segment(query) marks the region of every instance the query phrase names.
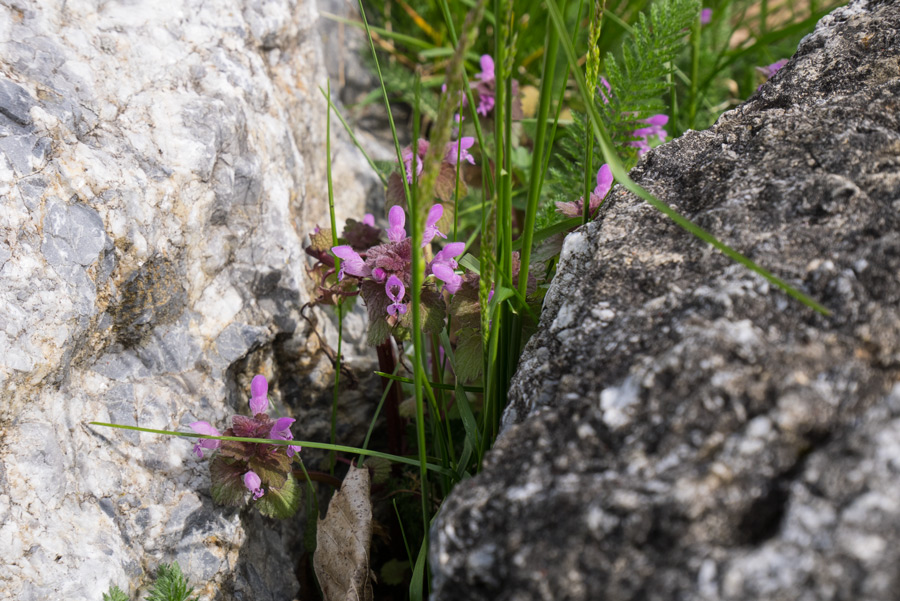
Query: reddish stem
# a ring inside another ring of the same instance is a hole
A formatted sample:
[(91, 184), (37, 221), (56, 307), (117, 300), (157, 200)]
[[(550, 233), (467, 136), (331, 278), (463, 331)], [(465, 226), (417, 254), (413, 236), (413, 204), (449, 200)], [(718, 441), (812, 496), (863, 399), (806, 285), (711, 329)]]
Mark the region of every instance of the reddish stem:
[[(382, 390), (387, 392), (384, 407), (384, 412), (387, 423), (387, 434), (388, 452), (397, 455), (403, 455), (404, 449), (403, 424), (399, 412), (399, 405), (402, 400), (402, 389), (398, 382), (382, 376)], [(380, 370), (384, 373), (394, 373), (397, 365), (390, 337), (384, 342), (376, 347)]]

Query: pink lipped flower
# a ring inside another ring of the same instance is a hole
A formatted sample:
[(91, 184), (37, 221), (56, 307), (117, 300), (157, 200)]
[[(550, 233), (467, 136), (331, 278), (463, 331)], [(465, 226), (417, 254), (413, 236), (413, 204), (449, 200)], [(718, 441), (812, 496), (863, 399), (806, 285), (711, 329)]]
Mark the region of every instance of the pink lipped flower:
[(423, 233), (423, 241), (421, 246), (424, 247), (430, 243), (436, 235), (445, 239), (447, 236), (438, 230), (436, 225), (443, 215), (443, 205), (437, 203), (432, 206), (427, 216), (425, 229)]
[(388, 315), (395, 316), (407, 313), (407, 306), (401, 302), (405, 294), (405, 287), (400, 279), (395, 275), (391, 275), (388, 279), (385, 286), (385, 291), (388, 297), (392, 302), (387, 308)]
[(705, 8), (701, 10), (700, 17), (700, 21), (701, 25), (706, 25), (710, 23), (712, 16), (712, 12), (713, 12), (711, 8)]
[[(295, 420), (294, 418), (285, 417), (277, 419), (269, 434), (269, 439), (284, 440), (293, 440), (293, 437), (290, 428)], [(287, 450), (288, 457), (293, 457), (294, 453), (299, 453), (302, 449), (302, 447), (298, 445), (288, 445)]]
[(667, 115), (663, 114), (656, 114), (642, 121), (650, 126), (649, 127), (639, 128), (632, 132), (633, 136), (640, 139), (628, 143), (629, 145), (639, 149), (638, 156), (642, 156), (651, 149), (650, 140), (656, 136), (661, 144), (667, 139), (667, 133), (663, 126), (666, 125), (669, 119)]
[(439, 280), (444, 281), (444, 289), (454, 295), (460, 288), (462, 284), (462, 277), (454, 272), (458, 265), (454, 258), (458, 256), (465, 250), (465, 243), (461, 242), (451, 242), (438, 252), (430, 264), (431, 273)]
[(405, 228), (405, 211), (399, 206), (394, 206), (390, 209), (388, 218), (390, 226), (386, 231), (389, 239), (392, 242), (399, 242), (406, 238), (407, 236)]
[(268, 386), (267, 379), (262, 374), (254, 376), (251, 382), (251, 398), (249, 404), (253, 415), (265, 413), (268, 407), (268, 401), (267, 394)]
[(347, 274), (358, 277), (365, 277), (371, 274), (371, 270), (359, 254), (349, 245), (342, 245), (331, 248), (333, 254), (342, 260), (341, 267), (338, 276), (338, 280), (342, 281), (346, 273)]
[[(199, 439), (193, 448), (193, 451), (198, 458), (203, 458), (203, 449), (212, 450), (218, 449), (222, 441), (210, 439)], [(218, 430), (206, 421), (197, 421), (188, 425), (197, 433), (212, 436), (221, 436)]]
[[(599, 207), (611, 188), (614, 180), (608, 164), (603, 164), (597, 173), (596, 180), (597, 184), (590, 195), (590, 202), (589, 209), (590, 215), (593, 215)], [(584, 200), (582, 195), (576, 202), (556, 202), (558, 212), (568, 217), (580, 217), (583, 213)]]
[(481, 72), (475, 76), (479, 81), (476, 83), (475, 88), (479, 96), (478, 105), (476, 112), (484, 117), (494, 108), (495, 102), (495, 67), (493, 59), (490, 55), (485, 54), (481, 56), (480, 60)]
[(263, 496), (264, 492), (262, 488), (262, 483), (260, 477), (252, 470), (244, 474), (243, 481), (245, 486), (252, 494), (253, 499), (256, 500)]
[(468, 149), (474, 145), (475, 141), (474, 137), (465, 136), (458, 140), (449, 142), (446, 146), (445, 162), (455, 166), (459, 160), (464, 160), (473, 165), (475, 164), (474, 157), (469, 153)]

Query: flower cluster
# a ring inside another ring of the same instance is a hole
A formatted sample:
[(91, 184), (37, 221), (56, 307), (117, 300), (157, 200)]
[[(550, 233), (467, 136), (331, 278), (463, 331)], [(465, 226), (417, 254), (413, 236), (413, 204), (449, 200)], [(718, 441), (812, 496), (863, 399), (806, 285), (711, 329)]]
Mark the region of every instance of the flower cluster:
[(639, 128), (632, 132), (632, 136), (638, 139), (627, 143), (631, 146), (638, 148), (638, 155), (642, 156), (651, 149), (651, 138), (658, 138), (660, 144), (665, 142), (667, 137), (667, 133), (663, 126), (667, 124), (669, 119), (667, 115), (663, 114), (656, 114), (642, 121), (648, 125), (648, 127)]
[[(291, 464), (293, 456), (302, 449), (297, 445), (280, 445), (208, 439), (199, 439), (193, 450), (200, 459), (204, 456), (204, 451), (213, 451), (210, 467), (212, 495), (215, 501), (224, 505), (236, 506), (243, 504), (245, 494), (249, 491), (260, 512), (267, 516), (285, 518), (294, 514), (299, 506), (298, 488), (292, 472)], [(289, 441), (293, 439), (290, 429), (295, 420), (288, 417), (273, 419), (268, 416), (268, 383), (264, 376), (256, 375), (251, 382), (251, 397), (249, 403), (252, 416), (232, 415), (232, 426), (221, 433), (207, 421), (195, 421), (189, 425), (196, 433), (212, 436), (224, 436), (248, 438), (258, 438)]]
[[(469, 153), (469, 149), (474, 145), (475, 141), (474, 137), (464, 137), (446, 144), (442, 163), (455, 167), (459, 161), (465, 161), (473, 165), (475, 164), (474, 157)], [(413, 158), (415, 155), (416, 170), (416, 177), (422, 174), (424, 160), (429, 148), (429, 141), (419, 138), (416, 145), (416, 152), (414, 153), (411, 146), (405, 147), (401, 152), (407, 181), (411, 184), (413, 180), (412, 167)]]
[[(407, 235), (405, 228), (406, 215), (401, 207), (395, 206), (390, 209), (388, 218), (389, 226), (386, 231), (389, 242), (368, 249), (365, 253), (365, 258), (350, 245), (334, 246), (331, 251), (342, 261), (338, 278), (340, 282), (348, 275), (369, 282), (373, 282), (383, 288), (384, 299), (367, 298), (371, 295), (371, 286), (362, 289), (368, 306), (384, 306), (385, 315), (395, 318), (408, 312), (406, 291), (411, 282), (411, 271), (412, 255), (411, 240)], [(461, 277), (454, 272), (458, 266), (455, 259), (464, 249), (464, 243), (449, 243), (437, 253), (427, 266), (426, 277), (432, 275), (444, 284), (443, 288), (452, 294), (459, 288)], [(434, 204), (429, 210), (423, 234), (422, 247), (428, 246), (435, 237), (447, 238), (436, 226), (443, 215), (443, 204)]]

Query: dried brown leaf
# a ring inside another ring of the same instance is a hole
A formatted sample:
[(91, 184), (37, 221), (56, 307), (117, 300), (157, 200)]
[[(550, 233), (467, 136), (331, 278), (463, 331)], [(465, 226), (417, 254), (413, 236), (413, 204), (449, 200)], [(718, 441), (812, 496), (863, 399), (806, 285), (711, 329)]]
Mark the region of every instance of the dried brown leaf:
[(340, 489), (332, 496), (325, 519), (318, 520), (317, 547), (314, 556), (314, 567), (325, 601), (373, 601), (373, 591), (369, 560), (369, 551), (372, 535), (372, 515), (369, 473), (367, 468), (358, 469), (351, 466)]

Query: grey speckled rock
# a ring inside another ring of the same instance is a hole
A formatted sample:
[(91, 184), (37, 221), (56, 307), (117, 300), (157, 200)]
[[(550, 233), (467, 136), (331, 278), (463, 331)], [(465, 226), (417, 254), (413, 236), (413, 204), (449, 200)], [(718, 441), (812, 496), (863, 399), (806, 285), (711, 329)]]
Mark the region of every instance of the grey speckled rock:
[(726, 114), (708, 132), (691, 132), (647, 155), (632, 174), (634, 179), (723, 240), (823, 302), (834, 313), (829, 319), (812, 312), (687, 234), (620, 187), (603, 219), (567, 237), (559, 272), (546, 300), (540, 328), (522, 356), (500, 439), (479, 476), (461, 484), (448, 499), (431, 533), (435, 599), (448, 600), (896, 600), (900, 586), (900, 161), (900, 1), (855, 1), (822, 20), (788, 64), (747, 103)]
[[(332, 366), (313, 325), (329, 340), (334, 330), (320, 311), (300, 311), (309, 298), (302, 236), (316, 224), (327, 224), (325, 173), (325, 102), (318, 89), (327, 79), (312, 0), (142, 0), (135, 2), (13, 0), (0, 2), (0, 599), (97, 601), (113, 582), (132, 589), (161, 562), (177, 560), (205, 599), (290, 600), (300, 593), (288, 547), (298, 533), (245, 512), (225, 511), (210, 502), (207, 465), (193, 457), (187, 441), (85, 426), (91, 419), (175, 430), (201, 418), (222, 426), (227, 414), (245, 412), (251, 375), (265, 372), (273, 382), (271, 397), (280, 410), (298, 418), (297, 437), (327, 440)], [(335, 139), (338, 219), (362, 215), (368, 193), (362, 158), (345, 140)], [(347, 392), (340, 438), (352, 445), (362, 439), (372, 407), (359, 392)], [(353, 359), (369, 361), (361, 349)]]

